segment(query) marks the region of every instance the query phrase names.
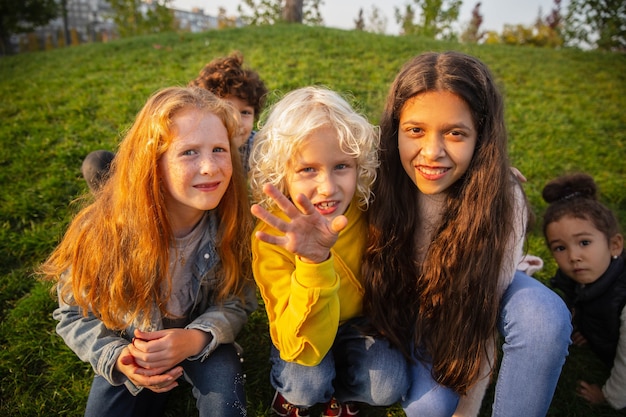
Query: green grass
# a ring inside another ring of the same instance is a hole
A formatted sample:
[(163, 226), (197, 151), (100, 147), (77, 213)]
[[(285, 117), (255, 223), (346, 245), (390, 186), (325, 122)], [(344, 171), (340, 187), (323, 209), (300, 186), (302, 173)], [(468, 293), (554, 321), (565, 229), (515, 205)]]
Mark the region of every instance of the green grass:
[[(196, 34), (166, 34), (0, 58), (0, 229), (0, 416), (82, 415), (92, 376), (91, 368), (79, 361), (56, 334), (50, 314), (55, 305), (46, 285), (36, 281), (32, 270), (54, 248), (75, 208), (71, 203), (88, 190), (80, 175), (80, 165), (87, 152), (101, 148), (115, 149), (118, 139), (150, 94), (160, 87), (187, 84), (210, 59), (239, 49), (249, 65), (258, 70), (272, 92), (270, 103), (291, 89), (317, 83), (350, 95), (352, 103), (377, 124), (387, 90), (400, 65), (420, 51), (460, 50), (477, 56), (491, 67), (505, 94), (512, 161), (530, 180), (525, 187), (537, 216), (546, 208), (539, 193), (548, 180), (565, 172), (577, 170), (590, 173), (598, 182), (604, 201), (626, 222), (626, 203), (624, 189), (626, 182), (626, 56), (622, 54), (447, 43), (411, 37), (395, 37), (324, 28), (279, 26), (242, 28)], [(609, 374), (587, 349), (573, 347), (563, 372), (549, 416), (618, 416), (610, 407), (589, 407), (572, 393), (576, 380), (584, 378), (601, 384)], [(249, 414), (265, 416), (272, 393), (268, 381), (268, 348), (267, 324), (263, 309), (255, 312), (239, 340), (245, 349)], [(529, 251), (547, 261), (545, 269), (535, 275), (545, 282), (556, 269), (537, 230), (529, 238)], [(194, 415), (193, 401), (185, 389), (178, 389), (167, 415)], [(403, 416), (398, 406), (388, 410), (368, 409), (365, 415)], [(480, 415), (489, 415), (491, 389)]]

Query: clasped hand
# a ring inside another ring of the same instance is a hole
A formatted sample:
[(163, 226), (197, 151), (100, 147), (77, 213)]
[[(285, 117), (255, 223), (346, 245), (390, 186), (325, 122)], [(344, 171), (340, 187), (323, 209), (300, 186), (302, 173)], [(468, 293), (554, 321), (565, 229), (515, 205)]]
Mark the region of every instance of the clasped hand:
[(179, 364), (188, 357), (197, 354), (202, 346), (206, 345), (205, 341), (208, 335), (200, 330), (188, 329), (167, 329), (153, 332), (143, 332), (139, 330), (135, 330), (133, 342), (124, 348), (116, 363), (116, 368), (130, 379), (135, 386), (147, 388), (155, 392), (166, 392), (178, 386), (177, 379), (183, 375), (183, 368)]
[(310, 263), (319, 263), (328, 259), (330, 255), (330, 249), (335, 243), (341, 230), (345, 228), (348, 222), (347, 218), (341, 215), (329, 220), (317, 211), (309, 199), (300, 193), (292, 202), (270, 183), (263, 186), (263, 192), (274, 200), (279, 207), (291, 221), (286, 221), (270, 213), (258, 204), (252, 205), (251, 210), (252, 214), (277, 230), (283, 233), (282, 237), (259, 231), (254, 235), (263, 242), (279, 246), (300, 257), (302, 261)]

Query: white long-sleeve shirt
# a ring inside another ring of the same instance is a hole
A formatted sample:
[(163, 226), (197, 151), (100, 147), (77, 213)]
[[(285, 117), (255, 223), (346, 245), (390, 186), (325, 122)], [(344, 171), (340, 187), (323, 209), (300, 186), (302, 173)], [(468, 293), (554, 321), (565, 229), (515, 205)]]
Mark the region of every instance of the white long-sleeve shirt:
[(615, 409), (621, 409), (626, 407), (626, 308), (625, 306), (620, 315), (620, 334), (614, 362), (609, 378), (602, 387), (602, 391), (608, 403)]

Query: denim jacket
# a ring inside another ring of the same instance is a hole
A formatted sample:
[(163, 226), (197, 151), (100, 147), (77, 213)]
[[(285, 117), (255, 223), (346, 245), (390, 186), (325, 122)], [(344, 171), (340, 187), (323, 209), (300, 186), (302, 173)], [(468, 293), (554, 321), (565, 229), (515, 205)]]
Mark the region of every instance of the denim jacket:
[[(211, 211), (209, 225), (212, 239), (198, 251), (194, 262), (192, 287), (195, 293), (194, 303), (189, 319), (189, 324), (184, 328), (201, 330), (212, 334), (211, 342), (197, 355), (187, 359), (192, 360), (204, 360), (221, 344), (234, 343), (236, 337), (247, 321), (247, 316), (258, 307), (255, 286), (251, 283), (245, 286), (243, 302), (239, 297), (229, 296), (221, 303), (215, 304), (214, 291), (219, 284), (218, 275), (221, 268), (221, 263), (217, 252), (215, 239), (218, 219), (215, 213)], [(82, 361), (89, 362), (97, 375), (101, 375), (112, 385), (116, 386), (124, 384), (134, 396), (142, 389), (137, 387), (123, 374), (115, 370), (115, 364), (123, 348), (130, 344), (136, 327), (131, 326), (123, 331), (111, 331), (90, 312), (85, 317), (78, 307), (69, 305), (59, 299), (59, 307), (53, 311), (53, 318), (59, 322), (56, 327), (57, 332)], [(160, 312), (156, 307), (152, 313), (152, 330), (159, 330), (163, 328)]]

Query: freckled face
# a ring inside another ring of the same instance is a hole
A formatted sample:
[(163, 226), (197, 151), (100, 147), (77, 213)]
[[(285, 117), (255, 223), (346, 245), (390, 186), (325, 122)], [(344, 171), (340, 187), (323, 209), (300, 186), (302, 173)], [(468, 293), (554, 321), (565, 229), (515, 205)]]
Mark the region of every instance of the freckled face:
[(604, 234), (595, 227), (591, 221), (567, 216), (547, 225), (546, 230), (546, 237), (551, 251), (559, 267), (564, 274), (580, 284), (587, 284), (595, 282), (607, 269), (610, 263), (612, 255), (620, 255), (623, 245), (620, 238), (616, 236), (608, 241)]
[(330, 220), (345, 213), (355, 193), (357, 180), (357, 168), (355, 158), (345, 153), (340, 147), (336, 132), (332, 127), (323, 127), (316, 130), (306, 139), (289, 166), (290, 173), (287, 177), (287, 191), (289, 196), (293, 198), (299, 194), (306, 196), (314, 205), (318, 212)]
[(252, 131), (254, 124), (254, 120), (255, 114), (254, 107), (244, 100), (235, 96), (230, 95), (223, 98), (228, 102), (235, 107), (236, 110), (240, 113), (241, 123), (241, 130), (239, 136), (238, 134), (234, 141), (235, 146), (240, 147), (246, 142)]
[(215, 114), (195, 108), (188, 108), (180, 111), (173, 119), (172, 131), (174, 136), (170, 146), (159, 160), (159, 167), (165, 192), (165, 202), (173, 222), (182, 225), (195, 225), (205, 211), (216, 208), (229, 185), (232, 173), (231, 153), (227, 130), (221, 121)]
[(401, 162), (406, 172), (423, 194), (437, 194), (445, 191), (466, 172), (472, 159), (477, 139), (477, 134), (469, 107), (465, 101), (455, 94), (444, 91), (433, 91), (420, 94), (406, 101), (400, 113), (398, 136), (398, 144)]

